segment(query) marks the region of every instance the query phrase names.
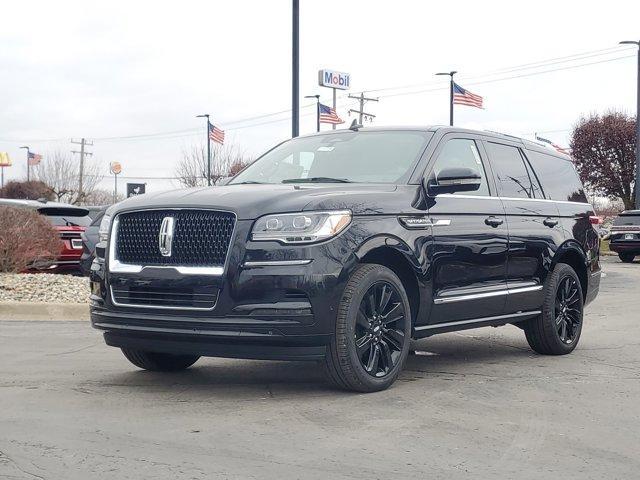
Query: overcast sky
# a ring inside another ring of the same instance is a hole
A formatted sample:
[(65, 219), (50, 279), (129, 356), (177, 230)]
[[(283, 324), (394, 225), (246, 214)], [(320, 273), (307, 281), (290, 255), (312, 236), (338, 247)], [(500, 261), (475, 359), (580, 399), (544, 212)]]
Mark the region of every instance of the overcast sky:
[[(152, 2), (112, 0), (108, 2), (23, 0), (4, 4), (0, 32), (0, 151), (8, 151), (15, 165), (5, 170), (5, 179), (26, 175), (23, 144), (44, 155), (54, 150), (71, 150), (70, 138), (85, 137), (94, 141), (94, 160), (106, 166), (113, 160), (123, 164), (122, 183), (137, 179), (148, 182), (148, 191), (170, 188), (172, 182), (148, 177), (171, 177), (182, 151), (205, 140), (204, 122), (194, 115), (210, 112), (213, 121), (227, 131), (227, 141), (238, 144), (253, 157), (291, 135), (290, 113), (241, 121), (290, 108), (291, 69), (291, 0)], [(456, 106), (456, 125), (498, 131), (529, 137), (538, 131), (559, 144), (567, 144), (570, 128), (580, 115), (616, 108), (635, 114), (635, 49), (616, 46), (619, 40), (640, 39), (640, 1), (529, 2), (463, 1), (450, 2), (355, 0), (301, 0), (301, 96), (320, 93), (329, 104), (331, 90), (317, 86), (317, 69), (328, 68), (351, 73), (353, 94), (364, 90), (381, 100), (365, 107), (377, 116), (373, 125), (442, 124), (448, 123), (448, 91), (446, 81), (433, 73), (453, 69), (460, 71), (458, 83), (485, 98), (485, 110)], [(301, 134), (315, 130), (314, 110), (306, 99), (302, 99)], [(353, 102), (339, 95), (338, 114), (348, 121), (347, 110)], [(582, 57), (560, 58), (585, 53)]]

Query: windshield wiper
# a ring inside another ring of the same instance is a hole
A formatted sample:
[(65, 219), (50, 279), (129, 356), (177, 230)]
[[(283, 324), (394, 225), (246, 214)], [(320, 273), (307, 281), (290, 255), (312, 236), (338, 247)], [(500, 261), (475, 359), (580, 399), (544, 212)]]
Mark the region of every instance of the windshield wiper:
[(65, 222), (66, 226), (76, 226), (74, 227), (81, 226), (75, 223), (71, 222), (65, 218), (63, 216), (62, 218)]
[(342, 178), (322, 177), (310, 177), (308, 178), (295, 178), (282, 180), (281, 184), (282, 183), (352, 183), (350, 180)]
[(263, 184), (266, 182), (252, 181), (242, 181), (244, 182), (232, 183), (228, 185), (238, 185), (255, 184)]

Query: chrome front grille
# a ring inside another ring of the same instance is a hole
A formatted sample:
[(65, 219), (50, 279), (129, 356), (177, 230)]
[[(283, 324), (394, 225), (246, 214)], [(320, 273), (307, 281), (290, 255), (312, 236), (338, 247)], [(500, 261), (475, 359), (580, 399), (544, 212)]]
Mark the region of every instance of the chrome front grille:
[[(223, 267), (231, 241), (235, 223), (235, 215), (227, 212), (193, 209), (162, 209), (160, 210), (148, 210), (122, 213), (118, 215), (115, 236), (115, 259), (121, 264), (147, 266), (212, 267)], [(160, 250), (159, 240), (161, 226), (166, 217), (173, 217), (173, 236), (170, 256)]]

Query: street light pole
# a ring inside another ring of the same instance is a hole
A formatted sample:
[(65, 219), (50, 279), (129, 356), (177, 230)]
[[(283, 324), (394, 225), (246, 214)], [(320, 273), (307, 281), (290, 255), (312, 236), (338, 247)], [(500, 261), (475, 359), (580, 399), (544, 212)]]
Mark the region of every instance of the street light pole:
[(316, 100), (316, 126), (317, 132), (320, 132), (320, 103), (319, 101), (320, 95), (318, 94), (314, 95), (309, 95), (304, 97), (307, 98), (315, 98)]
[(299, 0), (292, 0), (292, 137), (297, 137), (299, 134)]
[(635, 208), (640, 210), (640, 41), (621, 41), (620, 44), (632, 44), (638, 46), (637, 86), (637, 94), (636, 101), (637, 99), (636, 114), (636, 133), (635, 156), (636, 165), (635, 176)]
[(206, 123), (207, 145), (207, 185), (211, 187), (211, 153), (210, 155), (211, 140), (209, 114), (203, 114), (201, 115), (197, 115), (196, 118), (206, 118)]
[(27, 153), (27, 182), (30, 181), (30, 170), (29, 159), (29, 155), (30, 149), (29, 151), (29, 146), (23, 146), (19, 147), (22, 149), (26, 149)]
[(457, 71), (451, 71), (449, 72), (440, 72), (435, 74), (438, 75), (445, 75), (450, 76), (450, 126), (453, 126), (454, 112), (454, 105), (453, 101), (454, 95), (454, 82), (453, 78)]

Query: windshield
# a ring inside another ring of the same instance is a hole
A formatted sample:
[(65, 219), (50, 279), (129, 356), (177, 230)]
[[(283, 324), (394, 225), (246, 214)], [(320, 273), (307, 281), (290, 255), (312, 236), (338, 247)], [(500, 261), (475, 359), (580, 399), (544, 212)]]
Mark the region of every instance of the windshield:
[(261, 157), (234, 178), (229, 184), (256, 183), (332, 183), (353, 182), (376, 183), (397, 183), (410, 173), (413, 166), (423, 151), (432, 134), (427, 131), (400, 131), (342, 132), (331, 134), (297, 138), (280, 145)]

